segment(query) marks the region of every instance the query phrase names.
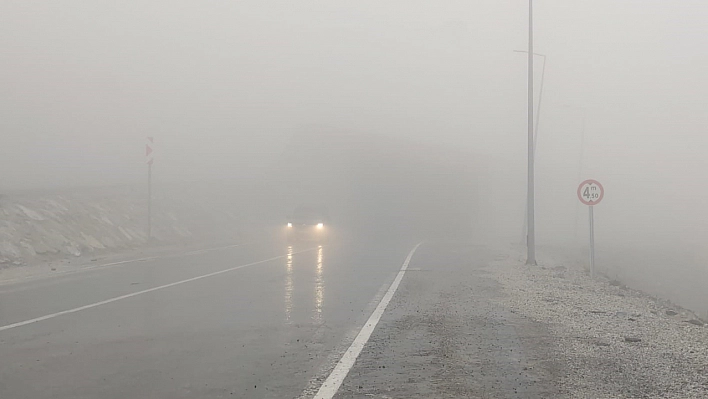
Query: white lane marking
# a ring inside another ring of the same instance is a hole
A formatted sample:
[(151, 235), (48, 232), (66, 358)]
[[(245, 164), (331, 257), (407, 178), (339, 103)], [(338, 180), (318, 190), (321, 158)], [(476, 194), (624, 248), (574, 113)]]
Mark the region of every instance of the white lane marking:
[[(370, 300), (362, 314), (357, 320), (354, 326), (346, 334), (344, 338), (326, 358), (315, 374), (309, 381), (307, 387), (296, 399), (308, 399), (313, 397), (321, 386), (324, 379), (332, 370), (349, 347), (356, 337), (360, 330), (359, 326), (363, 325), (368, 318), (364, 314), (371, 315), (378, 305), (390, 286), (393, 279), (387, 281), (381, 284), (374, 297)], [(318, 327), (320, 328), (325, 327), (325, 325)], [(411, 267), (406, 270), (410, 271)]]
[(331, 399), (336, 394), (374, 330), (389, 303), (396, 291), (408, 267), (410, 261), (415, 252), (422, 243), (418, 243), (409, 253), (396, 277), (383, 298), (360, 331), (349, 348), (344, 354), (318, 391), (313, 399)]
[(6, 280), (0, 280), (0, 286), (20, 282), (32, 280), (36, 280), (73, 274), (81, 272), (105, 268), (118, 265), (143, 262), (159, 259), (165, 259), (183, 256), (190, 256), (208, 252), (232, 248), (240, 246), (242, 244), (232, 244), (230, 245), (210, 248), (175, 254), (174, 253), (170, 254), (133, 259), (131, 259), (84, 267), (80, 267), (76, 269), (56, 272), (52, 272), (51, 274), (36, 274), (24, 277)]
[[(211, 273), (171, 283), (132, 293), (123, 295), (94, 303), (71, 309), (62, 311), (47, 315), (7, 325), (0, 327), (0, 332), (50, 319), (64, 315), (78, 312), (125, 299), (179, 285), (218, 275), (226, 273), (247, 267), (269, 262), (275, 260), (284, 258), (289, 255), (286, 254), (259, 261), (254, 262)], [(293, 252), (293, 255), (315, 250), (311, 248), (301, 251)]]

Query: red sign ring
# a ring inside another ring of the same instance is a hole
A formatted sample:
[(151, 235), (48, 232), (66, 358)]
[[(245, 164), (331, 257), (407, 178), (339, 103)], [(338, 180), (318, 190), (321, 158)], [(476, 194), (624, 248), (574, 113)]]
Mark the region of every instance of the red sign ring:
[[(578, 187), (577, 192), (578, 197), (583, 204), (590, 206), (596, 205), (601, 202), (604, 197), (604, 188), (601, 183), (596, 180), (592, 179), (588, 179), (580, 184)], [(599, 198), (595, 201), (586, 201), (582, 196), (582, 187), (588, 184), (592, 184), (597, 185), (600, 189), (600, 194)]]

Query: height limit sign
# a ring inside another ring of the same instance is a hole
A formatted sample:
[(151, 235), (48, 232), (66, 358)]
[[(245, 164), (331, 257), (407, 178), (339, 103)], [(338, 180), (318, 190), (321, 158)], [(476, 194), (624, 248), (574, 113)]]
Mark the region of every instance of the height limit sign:
[(591, 277), (595, 277), (595, 249), (594, 216), (594, 206), (600, 203), (604, 197), (604, 188), (597, 180), (586, 180), (580, 184), (577, 190), (577, 194), (579, 199), (583, 204), (588, 205), (589, 212), (590, 260), (590, 267)]
[(598, 181), (594, 180), (586, 180), (580, 184), (577, 191), (578, 197), (581, 202), (586, 205), (591, 206), (597, 205), (603, 199), (604, 195), (604, 188)]

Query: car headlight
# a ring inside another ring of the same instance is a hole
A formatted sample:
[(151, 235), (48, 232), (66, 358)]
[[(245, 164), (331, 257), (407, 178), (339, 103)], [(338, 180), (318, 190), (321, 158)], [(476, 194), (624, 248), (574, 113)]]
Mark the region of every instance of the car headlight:
[(317, 226), (318, 229), (322, 229), (324, 226), (324, 224), (322, 223), (318, 223)]
[(288, 228), (291, 228), (293, 226), (292, 223), (288, 222), (287, 225)]

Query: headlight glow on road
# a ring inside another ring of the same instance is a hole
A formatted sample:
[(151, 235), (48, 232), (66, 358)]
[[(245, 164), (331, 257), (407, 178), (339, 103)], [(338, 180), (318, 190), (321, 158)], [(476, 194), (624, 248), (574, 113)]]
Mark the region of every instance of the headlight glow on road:
[(322, 223), (318, 223), (317, 226), (318, 229), (322, 229), (324, 226), (324, 224)]
[(293, 226), (292, 223), (288, 222), (287, 225), (287, 227), (291, 228)]

